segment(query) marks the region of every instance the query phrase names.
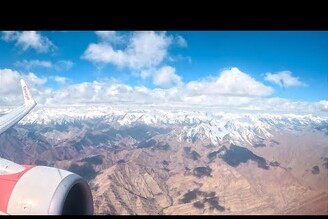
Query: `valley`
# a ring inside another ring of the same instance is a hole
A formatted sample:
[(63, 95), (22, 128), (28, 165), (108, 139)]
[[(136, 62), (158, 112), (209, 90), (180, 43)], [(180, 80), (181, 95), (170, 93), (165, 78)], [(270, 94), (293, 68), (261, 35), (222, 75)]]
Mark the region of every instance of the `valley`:
[(308, 115), (275, 114), (226, 113), (213, 110), (174, 110), (147, 108), (140, 109), (131, 107), (125, 109), (103, 106), (89, 106), (87, 107), (65, 107), (51, 108), (41, 107), (33, 111), (14, 127), (8, 130), (0, 136), (0, 156), (21, 164), (34, 164), (60, 167), (76, 173), (87, 179), (92, 189), (96, 214), (133, 215), (250, 215), (272, 214), (276, 215), (287, 214), (328, 214), (328, 117)]

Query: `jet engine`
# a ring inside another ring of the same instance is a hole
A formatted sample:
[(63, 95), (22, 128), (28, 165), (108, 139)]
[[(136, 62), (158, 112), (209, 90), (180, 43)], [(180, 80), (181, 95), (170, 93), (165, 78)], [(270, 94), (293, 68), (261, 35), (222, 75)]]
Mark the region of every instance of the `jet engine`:
[(0, 214), (19, 215), (93, 215), (93, 200), (91, 191), (87, 182), (80, 176), (68, 171), (52, 167), (40, 166), (20, 165), (8, 160), (0, 158)]

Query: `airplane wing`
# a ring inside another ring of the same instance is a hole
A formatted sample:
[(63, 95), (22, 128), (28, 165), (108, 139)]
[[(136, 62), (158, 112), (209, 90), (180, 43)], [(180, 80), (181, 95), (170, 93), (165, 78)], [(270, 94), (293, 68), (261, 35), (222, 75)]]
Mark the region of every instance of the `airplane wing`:
[(35, 101), (32, 97), (24, 80), (22, 79), (20, 80), (24, 99), (24, 105), (20, 106), (19, 107), (0, 117), (0, 134), (4, 132), (18, 122), (34, 108), (37, 103)]
[[(18, 214), (25, 215), (66, 215), (70, 214), (81, 215), (92, 215), (94, 211), (92, 193), (87, 181), (77, 174), (64, 170), (52, 167), (29, 165), (21, 165), (6, 159), (0, 157), (0, 215), (14, 215)], [(0, 134), (18, 122), (33, 109), (36, 104), (29, 91), (24, 80), (21, 80), (22, 91), (24, 98), (24, 105), (21, 106), (0, 117)]]

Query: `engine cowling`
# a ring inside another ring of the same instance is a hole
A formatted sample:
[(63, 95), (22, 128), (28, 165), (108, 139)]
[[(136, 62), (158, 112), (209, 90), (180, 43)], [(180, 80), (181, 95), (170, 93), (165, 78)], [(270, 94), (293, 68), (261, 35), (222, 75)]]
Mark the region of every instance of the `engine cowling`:
[(93, 215), (93, 200), (90, 188), (87, 182), (80, 176), (71, 172), (57, 168), (42, 166), (22, 166), (9, 161), (6, 162), (10, 164), (7, 172), (0, 171), (0, 211), (8, 214), (17, 215), (21, 214), (26, 215)]

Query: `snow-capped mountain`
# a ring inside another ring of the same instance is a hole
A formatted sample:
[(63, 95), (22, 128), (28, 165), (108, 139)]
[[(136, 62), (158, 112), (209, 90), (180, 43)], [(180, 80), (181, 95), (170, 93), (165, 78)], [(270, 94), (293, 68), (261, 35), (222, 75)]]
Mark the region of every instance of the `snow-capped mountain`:
[(214, 145), (222, 141), (238, 144), (261, 145), (263, 141), (271, 138), (274, 132), (286, 131), (295, 132), (308, 129), (319, 130), (327, 132), (328, 128), (328, 117), (308, 115), (297, 115), (289, 114), (279, 115), (267, 114), (233, 113), (218, 112), (211, 110), (205, 110), (199, 111), (180, 109), (182, 110), (169, 110), (149, 108), (137, 109), (131, 107), (121, 108), (101, 105), (99, 106), (66, 106), (53, 108), (49, 107), (40, 107), (34, 110), (20, 122), (23, 124), (67, 124), (90, 119), (99, 119), (115, 128), (127, 127), (131, 127), (138, 124), (142, 124), (155, 127), (159, 127), (170, 128), (175, 135), (177, 135), (179, 140), (184, 140), (191, 141), (209, 139)]
[(298, 212), (302, 209), (320, 214), (327, 215), (328, 125), (328, 117), (309, 115), (296, 115), (286, 114), (282, 115), (250, 113), (229, 113), (211, 109), (170, 109), (129, 106), (110, 106), (73, 106), (49, 107), (37, 106), (23, 120), (0, 136), (0, 157), (11, 160), (17, 163), (56, 166), (76, 173), (88, 180), (92, 189), (97, 214), (176, 214), (176, 212), (183, 214), (248, 214), (252, 213), (283, 214)]

